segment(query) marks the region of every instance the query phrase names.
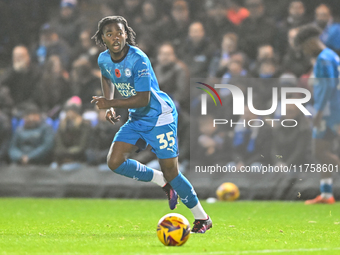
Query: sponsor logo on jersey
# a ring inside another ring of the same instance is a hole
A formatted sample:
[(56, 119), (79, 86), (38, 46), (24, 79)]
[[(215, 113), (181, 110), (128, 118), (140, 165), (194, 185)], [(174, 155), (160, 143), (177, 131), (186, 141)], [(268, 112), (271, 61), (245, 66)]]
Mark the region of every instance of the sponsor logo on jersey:
[(138, 77), (145, 77), (150, 76), (150, 73), (148, 68), (146, 69), (138, 70)]
[(131, 83), (114, 83), (114, 84), (118, 91), (123, 97), (127, 97), (134, 96), (136, 95), (136, 91), (134, 87), (129, 84)]

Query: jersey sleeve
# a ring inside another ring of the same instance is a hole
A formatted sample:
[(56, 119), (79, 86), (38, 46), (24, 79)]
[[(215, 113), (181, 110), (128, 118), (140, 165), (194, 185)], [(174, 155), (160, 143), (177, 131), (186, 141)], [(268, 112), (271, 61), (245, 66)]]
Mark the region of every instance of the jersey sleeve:
[(321, 60), (317, 62), (316, 71), (316, 76), (318, 80), (316, 86), (314, 86), (314, 102), (315, 100), (314, 106), (317, 111), (322, 111), (324, 108), (326, 104), (330, 99), (333, 93), (334, 89), (335, 87), (336, 89), (338, 79), (336, 78), (335, 77), (335, 72), (332, 63), (329, 61), (321, 59)]
[(151, 71), (150, 73), (151, 65), (149, 59), (146, 57), (140, 57), (136, 62), (133, 69), (134, 84), (136, 92), (140, 92), (151, 91)]
[(338, 51), (340, 48), (340, 24), (338, 23), (336, 23), (331, 26), (329, 30), (329, 35), (326, 43), (327, 47), (331, 48), (334, 50)]

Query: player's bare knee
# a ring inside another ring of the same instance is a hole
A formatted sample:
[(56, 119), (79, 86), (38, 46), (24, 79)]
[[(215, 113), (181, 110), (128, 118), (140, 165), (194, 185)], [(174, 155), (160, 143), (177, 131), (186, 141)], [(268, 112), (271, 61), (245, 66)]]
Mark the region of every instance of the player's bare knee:
[(114, 156), (110, 155), (107, 158), (107, 164), (109, 168), (113, 171), (117, 169), (122, 163), (124, 163), (125, 160), (117, 157), (112, 157)]
[(164, 167), (161, 169), (163, 173), (165, 179), (169, 182), (175, 178), (178, 174), (178, 169), (176, 167), (166, 168)]

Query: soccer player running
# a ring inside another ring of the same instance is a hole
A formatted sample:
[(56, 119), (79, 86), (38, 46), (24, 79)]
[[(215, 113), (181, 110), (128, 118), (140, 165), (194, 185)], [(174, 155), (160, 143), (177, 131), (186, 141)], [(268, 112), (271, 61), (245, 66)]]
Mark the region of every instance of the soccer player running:
[[(115, 136), (108, 155), (108, 165), (111, 170), (118, 174), (140, 181), (153, 182), (161, 186), (168, 196), (170, 209), (173, 210), (176, 206), (179, 195), (183, 203), (191, 210), (195, 219), (192, 232), (199, 233), (204, 233), (212, 227), (212, 221), (203, 209), (191, 184), (178, 170), (177, 120), (178, 115), (174, 103), (167, 94), (161, 91), (149, 59), (146, 54), (136, 47), (135, 33), (122, 16), (108, 16), (99, 21), (97, 31), (93, 37), (97, 44), (104, 46), (108, 49), (101, 53), (97, 60), (101, 71), (101, 85), (104, 96), (93, 96), (92, 102), (96, 104), (99, 109), (108, 109), (106, 113), (107, 119), (113, 124), (118, 121), (120, 116), (116, 116), (114, 108), (129, 108), (129, 119), (120, 129)], [(132, 159), (127, 158), (130, 152), (145, 149), (147, 144), (151, 145), (153, 152), (157, 155), (162, 171), (152, 169)], [(125, 99), (114, 99), (114, 86), (124, 98)]]
[[(340, 121), (340, 97), (339, 74), (340, 64), (339, 57), (335, 52), (324, 45), (319, 38), (321, 32), (318, 27), (311, 25), (307, 25), (300, 28), (295, 40), (296, 46), (302, 49), (304, 53), (312, 58), (313, 62), (315, 62), (313, 72), (314, 84), (313, 88), (314, 106), (316, 113), (313, 120), (313, 153), (316, 159), (322, 164), (333, 167), (333, 170), (340, 165), (340, 161), (338, 156), (332, 152), (332, 141), (336, 138)], [(306, 204), (325, 203), (331, 204), (335, 202), (332, 191), (332, 171), (321, 172), (320, 190), (322, 194), (314, 198), (305, 202)]]

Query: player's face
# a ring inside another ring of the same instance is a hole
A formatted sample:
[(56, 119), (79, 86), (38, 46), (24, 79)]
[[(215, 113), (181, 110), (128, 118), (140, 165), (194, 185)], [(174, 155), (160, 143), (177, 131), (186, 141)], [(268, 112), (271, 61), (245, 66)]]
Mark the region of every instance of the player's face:
[(103, 29), (103, 33), (102, 37), (103, 41), (106, 45), (110, 52), (117, 53), (115, 54), (120, 53), (123, 49), (126, 43), (127, 35), (123, 24), (119, 23), (112, 23), (105, 25)]

